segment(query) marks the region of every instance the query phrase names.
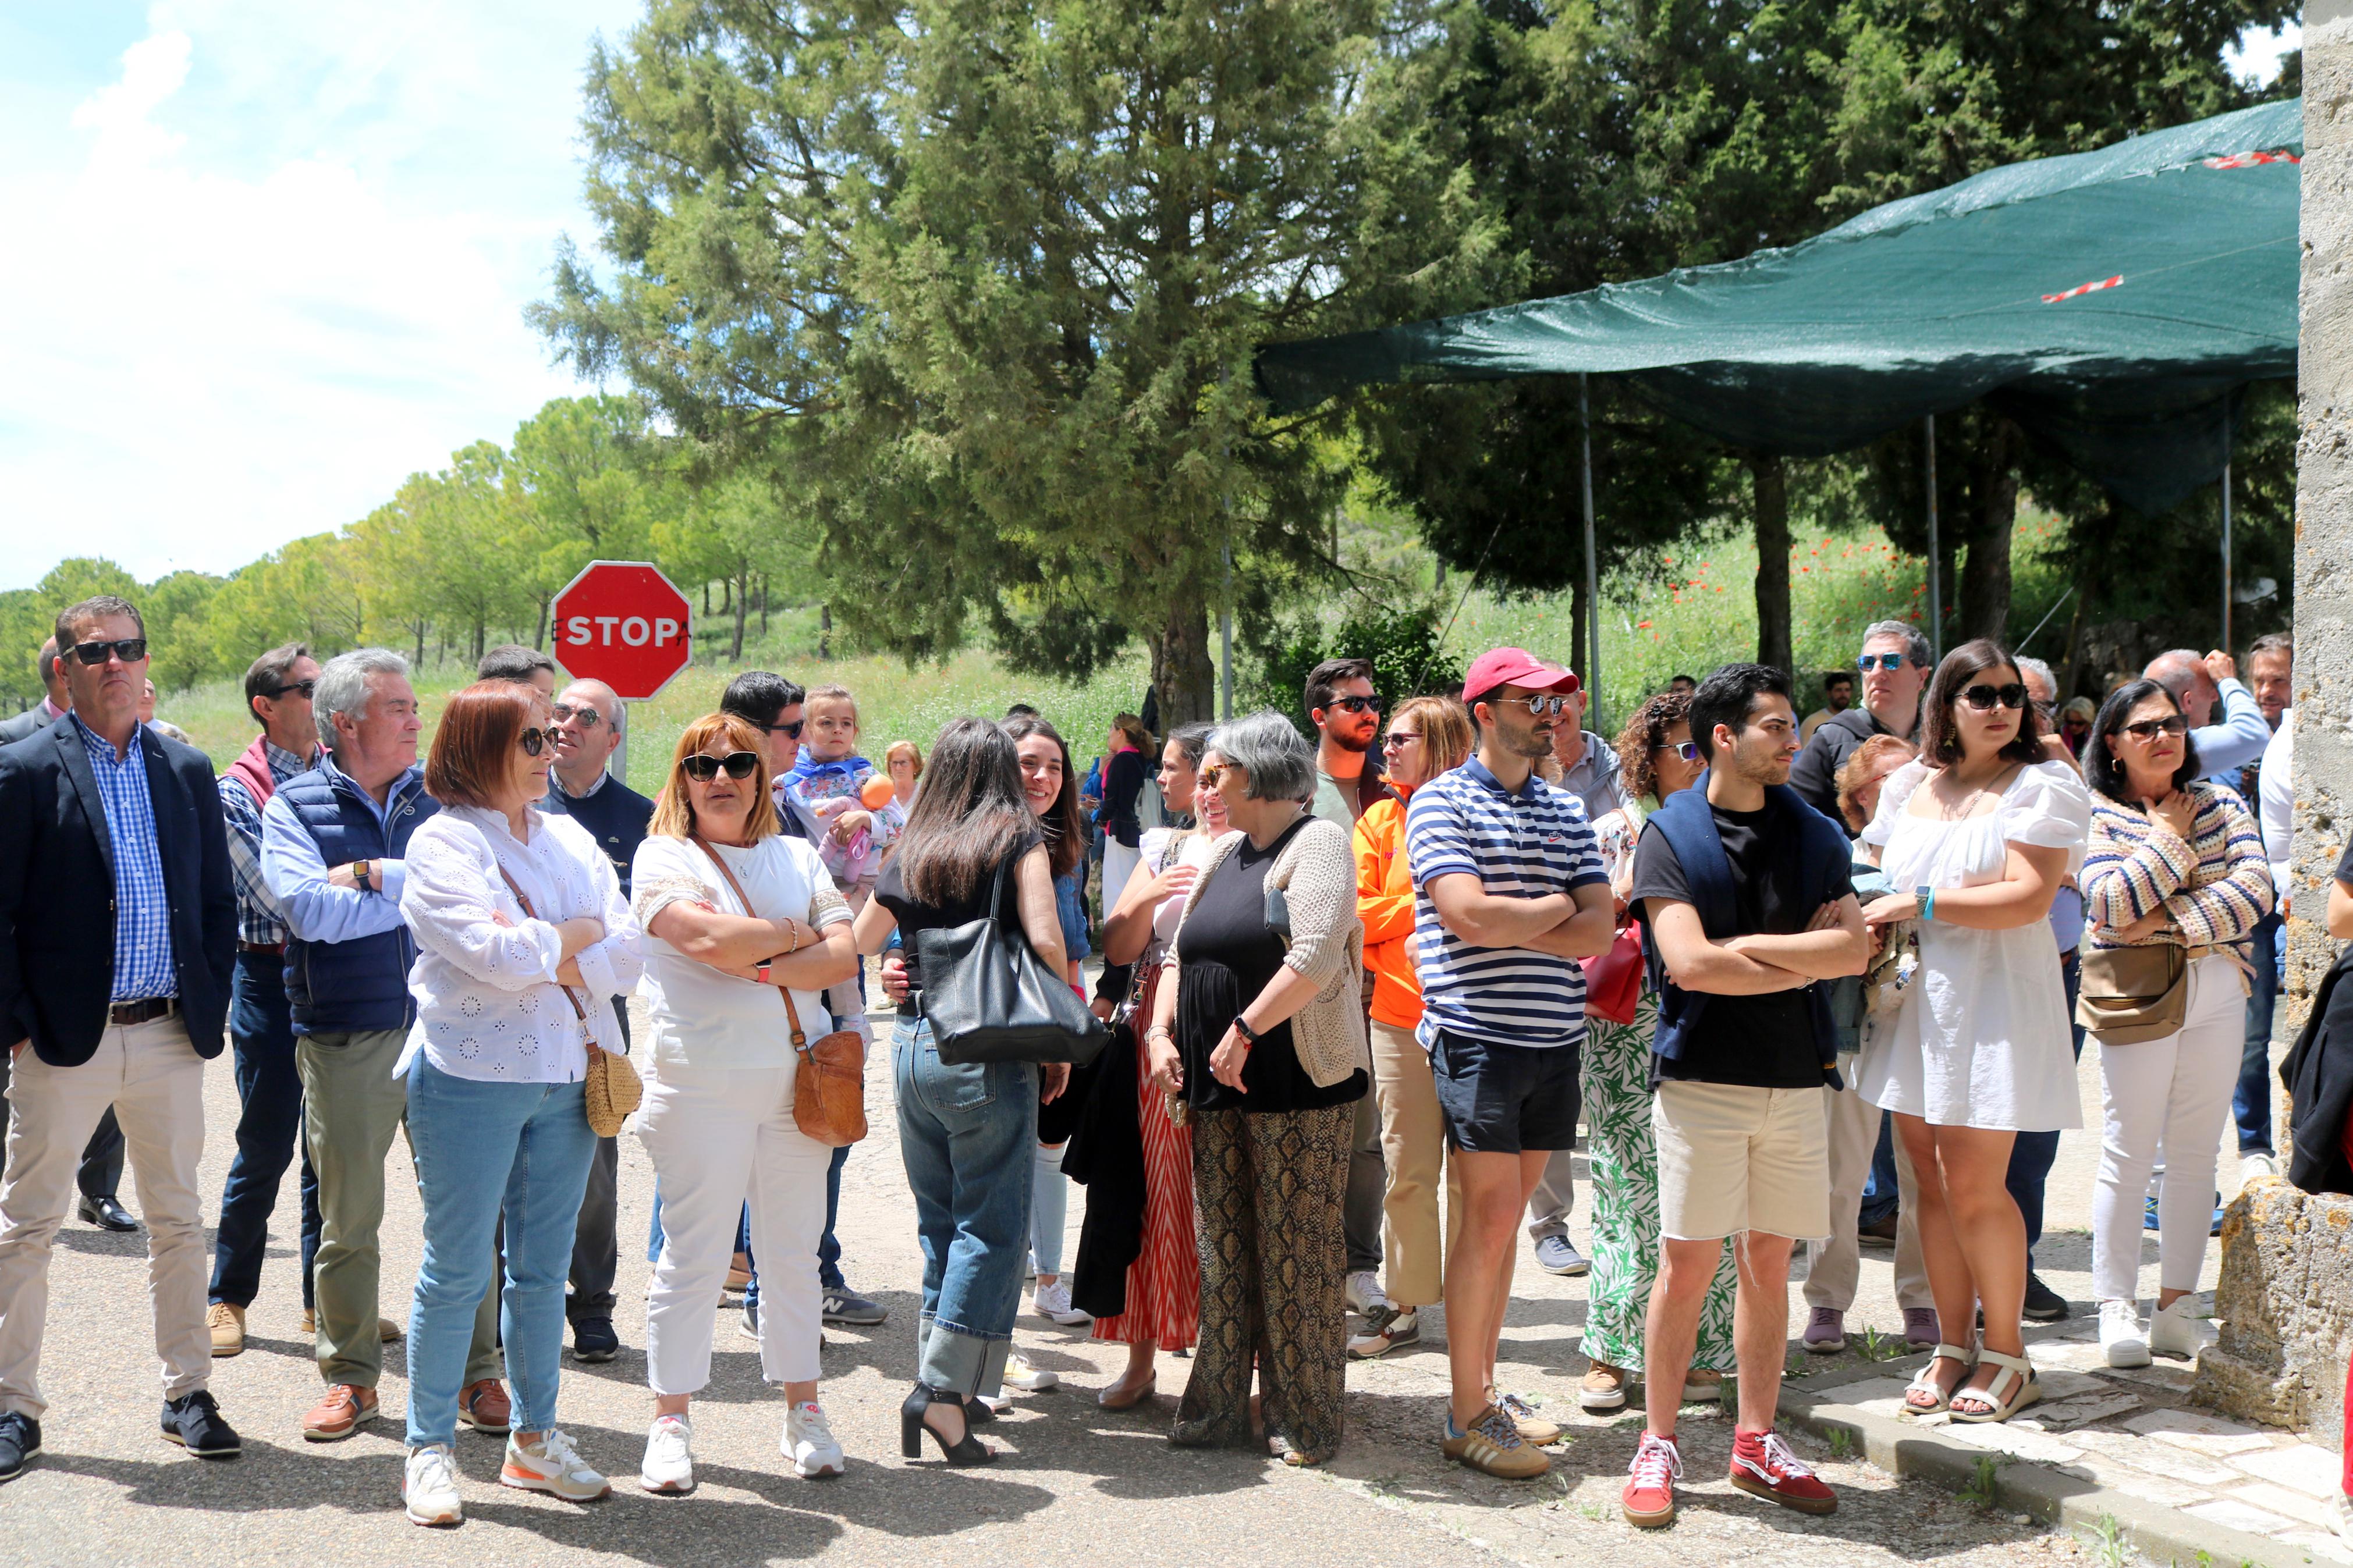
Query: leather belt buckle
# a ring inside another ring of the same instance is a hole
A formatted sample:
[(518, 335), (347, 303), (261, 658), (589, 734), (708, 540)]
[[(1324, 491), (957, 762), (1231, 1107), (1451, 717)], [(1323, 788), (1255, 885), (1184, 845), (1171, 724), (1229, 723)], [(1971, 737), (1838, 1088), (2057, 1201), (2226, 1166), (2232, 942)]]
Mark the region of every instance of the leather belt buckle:
[(278, 956), (282, 956), (285, 951), (285, 942), (263, 943), (247, 942), (241, 939), (237, 943), (237, 952)]

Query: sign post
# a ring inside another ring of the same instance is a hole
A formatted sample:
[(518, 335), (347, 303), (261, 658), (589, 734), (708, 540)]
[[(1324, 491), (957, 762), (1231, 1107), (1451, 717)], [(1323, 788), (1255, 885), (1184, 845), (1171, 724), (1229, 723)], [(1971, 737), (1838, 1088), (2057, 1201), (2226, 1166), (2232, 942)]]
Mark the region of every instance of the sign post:
[(651, 563), (599, 561), (589, 563), (557, 595), (551, 606), (555, 658), (574, 678), (603, 681), (620, 698), (623, 712), (616, 716), (620, 742), (610, 765), (615, 775), (627, 783), (628, 703), (652, 698), (691, 662), (691, 605), (687, 596)]

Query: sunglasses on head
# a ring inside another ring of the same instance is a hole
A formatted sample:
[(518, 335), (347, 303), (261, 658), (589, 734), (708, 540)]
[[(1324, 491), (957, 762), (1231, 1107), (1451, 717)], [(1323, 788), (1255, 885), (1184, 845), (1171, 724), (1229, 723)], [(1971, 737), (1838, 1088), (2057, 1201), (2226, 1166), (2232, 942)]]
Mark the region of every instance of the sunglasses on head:
[(540, 756), (550, 742), (552, 731), (537, 727), (527, 727), (521, 731), (518, 738), (520, 746), (526, 755), (535, 757)]
[(1344, 709), (1352, 713), (1379, 713), (1382, 709), (1382, 700), (1377, 696), (1352, 696), (1335, 698), (1327, 707), (1327, 711), (1332, 709)]
[(806, 720), (787, 723), (774, 723), (762, 727), (769, 733), (781, 734), (789, 739), (797, 740), (802, 736), (806, 722)]
[(1653, 750), (1672, 752), (1686, 763), (1697, 763), (1700, 759), (1699, 749), (1694, 742), (1687, 741), (1683, 742), (1662, 742)]
[(111, 640), (100, 640), (79, 643), (73, 646), (70, 651), (85, 666), (98, 666), (106, 663), (111, 654), (121, 658), (126, 664), (139, 661), (146, 657), (147, 640), (142, 637)]
[(2164, 719), (2143, 721), (2124, 724), (2121, 729), (2141, 742), (2151, 742), (2161, 733), (2168, 736), (2179, 737), (2186, 734), (2189, 727), (2185, 717), (2178, 714)]
[(305, 680), (279, 687), (263, 694), (273, 700), (280, 700), (290, 694), (297, 694), (307, 700), (314, 696), (315, 680)]
[(1866, 674), (1876, 668), (1891, 672), (1900, 668), (1908, 661), (1906, 654), (1891, 652), (1875, 655), (1864, 654), (1858, 657), (1856, 663), (1858, 671)]
[(698, 752), (682, 758), (681, 767), (689, 778), (699, 783), (710, 783), (723, 768), (731, 779), (741, 781), (752, 776), (759, 765), (759, 759), (754, 752), (743, 751), (730, 753), (723, 758)]
[(2023, 709), (2026, 700), (2026, 689), (2022, 683), (2012, 682), (1997, 688), (1989, 684), (1978, 684), (1968, 687), (1959, 694), (1960, 700), (1972, 709), (1980, 712), (1990, 711), (1998, 706), (2014, 710)]
[(559, 723), (577, 719), (582, 728), (592, 729), (602, 720), (598, 710), (586, 704), (578, 705), (557, 703), (551, 707), (552, 717)]

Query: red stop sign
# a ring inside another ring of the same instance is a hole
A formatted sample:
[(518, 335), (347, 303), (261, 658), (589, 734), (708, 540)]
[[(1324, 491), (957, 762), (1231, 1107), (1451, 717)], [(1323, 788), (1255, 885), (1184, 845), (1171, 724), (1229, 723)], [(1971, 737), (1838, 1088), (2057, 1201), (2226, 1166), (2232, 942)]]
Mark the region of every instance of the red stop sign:
[(592, 562), (558, 594), (553, 605), (555, 658), (575, 678), (604, 681), (624, 700), (651, 699), (691, 661), (691, 605), (686, 596), (651, 563)]

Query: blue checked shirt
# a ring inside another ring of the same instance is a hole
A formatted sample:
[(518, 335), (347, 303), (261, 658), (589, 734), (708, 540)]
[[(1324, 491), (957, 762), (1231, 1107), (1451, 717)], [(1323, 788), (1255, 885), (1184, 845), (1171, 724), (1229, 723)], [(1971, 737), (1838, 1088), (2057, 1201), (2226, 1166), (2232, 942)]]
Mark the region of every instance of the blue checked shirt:
[(143, 727), (134, 727), (132, 743), (119, 763), (111, 743), (96, 735), (76, 714), (69, 716), (81, 738), (102, 799), (112, 851), (115, 911), (114, 971), (111, 1000), (120, 1002), (176, 996), (177, 985), (170, 925), (170, 909), (145, 768)]
[[(261, 868), (262, 814), (244, 781), (234, 773), (224, 773), (216, 783), (223, 809), (237, 907), (239, 942), (265, 946), (283, 945), (291, 936), (282, 907), (266, 881)], [(274, 782), (280, 787), (290, 778), (310, 770), (315, 763), (266, 740), (263, 744)]]

